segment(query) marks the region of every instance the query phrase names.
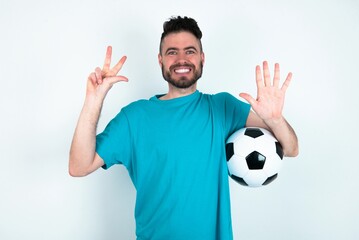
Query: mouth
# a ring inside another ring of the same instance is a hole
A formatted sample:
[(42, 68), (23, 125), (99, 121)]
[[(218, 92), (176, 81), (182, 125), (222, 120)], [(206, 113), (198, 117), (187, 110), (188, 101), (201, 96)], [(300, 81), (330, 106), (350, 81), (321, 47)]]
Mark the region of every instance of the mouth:
[(180, 74), (185, 74), (190, 72), (191, 70), (191, 68), (187, 67), (182, 67), (178, 68), (175, 68), (174, 71), (175, 73)]
[(184, 64), (175, 64), (170, 67), (170, 71), (175, 73), (176, 74), (183, 75), (191, 73), (195, 68), (196, 67), (192, 64), (186, 63)]

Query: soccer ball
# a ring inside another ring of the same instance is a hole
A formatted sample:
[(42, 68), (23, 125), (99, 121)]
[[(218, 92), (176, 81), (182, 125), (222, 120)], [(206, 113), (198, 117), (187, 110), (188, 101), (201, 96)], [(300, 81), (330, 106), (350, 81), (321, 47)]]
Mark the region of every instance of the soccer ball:
[(233, 133), (228, 139), (226, 143), (226, 153), (229, 176), (241, 185), (252, 187), (259, 187), (270, 183), (277, 178), (279, 172), (282, 164), (283, 152), (281, 145), (271, 133), (265, 129), (259, 128), (243, 128)]

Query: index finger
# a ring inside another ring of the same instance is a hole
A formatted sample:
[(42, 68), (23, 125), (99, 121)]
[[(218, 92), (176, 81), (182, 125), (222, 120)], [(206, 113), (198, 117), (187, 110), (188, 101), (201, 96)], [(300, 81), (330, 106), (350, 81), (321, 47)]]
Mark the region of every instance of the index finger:
[(259, 65), (257, 65), (255, 70), (256, 80), (257, 88), (260, 88), (264, 86), (263, 79), (262, 81), (262, 76), (261, 69)]
[(112, 51), (112, 47), (110, 46), (107, 47), (107, 48), (105, 60), (103, 68), (103, 70), (107, 72), (109, 70), (111, 62)]
[(292, 73), (290, 72), (289, 72), (286, 79), (283, 84), (281, 88), (284, 92), (286, 91), (291, 81), (292, 77)]
[(127, 58), (126, 56), (123, 56), (119, 61), (111, 70), (111, 72), (115, 74), (116, 76), (117, 74), (121, 69)]

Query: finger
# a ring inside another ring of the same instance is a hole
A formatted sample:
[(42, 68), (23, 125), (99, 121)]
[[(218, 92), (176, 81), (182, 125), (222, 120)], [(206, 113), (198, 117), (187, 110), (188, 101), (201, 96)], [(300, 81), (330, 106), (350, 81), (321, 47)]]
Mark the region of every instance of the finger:
[(106, 82), (107, 82), (112, 85), (113, 84), (117, 83), (118, 82), (128, 82), (128, 78), (124, 76), (113, 76), (115, 77), (110, 77), (106, 78)]
[(97, 80), (95, 72), (93, 72), (89, 75), (88, 80), (89, 80), (93, 83), (91, 84), (97, 84)]
[(112, 46), (108, 46), (107, 48), (105, 60), (103, 68), (103, 71), (107, 72), (110, 68), (111, 61), (112, 51)]
[(246, 100), (253, 108), (255, 108), (257, 104), (257, 101), (250, 95), (246, 93), (240, 93), (239, 96)]
[(100, 68), (98, 66), (95, 70), (95, 75), (97, 84), (100, 84), (98, 85), (102, 84), (103, 81), (102, 76), (102, 72)]
[(268, 63), (269, 62), (265, 61), (263, 63), (263, 70), (264, 82), (265, 86), (271, 86), (270, 72), (269, 71)]
[(281, 90), (285, 92), (289, 86), (290, 83), (292, 78), (292, 73), (290, 73), (292, 72), (288, 73), (287, 77), (283, 84), (281, 88)]
[(274, 74), (273, 85), (274, 87), (278, 87), (279, 86), (280, 76), (280, 68), (278, 63), (275, 64)]
[(256, 68), (256, 81), (257, 87), (258, 89), (264, 86), (263, 79), (262, 81), (262, 76), (261, 69), (259, 65), (257, 65)]
[(114, 73), (114, 75), (118, 75), (117, 74), (121, 69), (127, 58), (126, 56), (123, 56), (119, 61), (111, 70), (112, 73)]

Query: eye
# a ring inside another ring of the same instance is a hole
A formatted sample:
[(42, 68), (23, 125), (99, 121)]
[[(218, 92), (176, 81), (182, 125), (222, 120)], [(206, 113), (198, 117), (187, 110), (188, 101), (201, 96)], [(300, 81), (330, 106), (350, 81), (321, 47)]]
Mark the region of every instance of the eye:
[(188, 50), (187, 49), (186, 54), (191, 55), (191, 54), (195, 54), (195, 51), (193, 50)]
[(167, 54), (168, 55), (176, 55), (177, 53), (177, 51), (171, 50), (172, 51), (168, 51)]

